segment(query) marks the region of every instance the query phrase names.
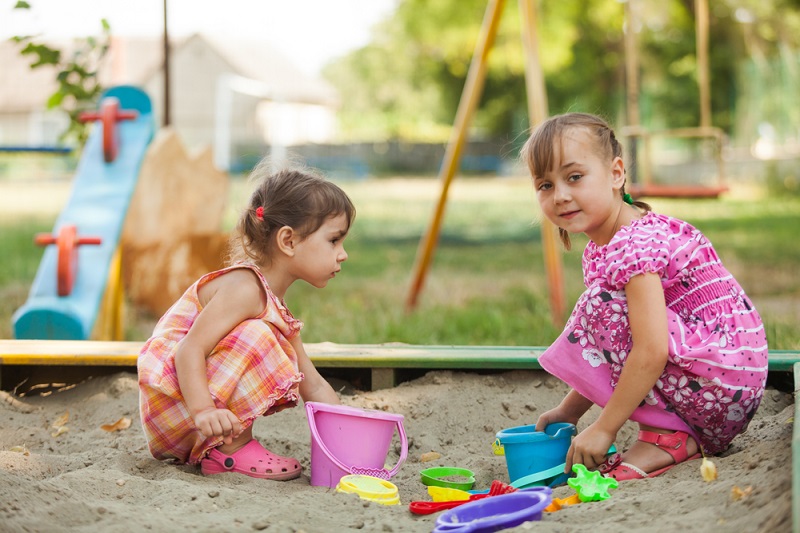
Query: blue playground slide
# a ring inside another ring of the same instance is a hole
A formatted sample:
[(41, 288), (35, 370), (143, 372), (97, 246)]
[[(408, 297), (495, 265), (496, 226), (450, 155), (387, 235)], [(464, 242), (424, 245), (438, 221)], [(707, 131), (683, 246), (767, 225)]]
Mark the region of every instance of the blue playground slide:
[[(118, 86), (105, 91), (100, 104), (112, 102), (130, 116), (115, 123), (116, 131), (105, 131), (106, 122), (94, 126), (83, 152), (75, 175), (70, 198), (53, 227), (52, 238), (64, 234), (64, 229), (74, 225), (78, 237), (100, 237), (100, 245), (74, 246), (74, 275), (69, 283), (69, 293), (64, 295), (60, 279), (64, 258), (60, 246), (52, 244), (46, 247), (26, 303), (12, 317), (15, 339), (50, 339), (83, 340), (91, 338), (105, 295), (129, 204), (135, 189), (143, 159), (155, 130), (151, 101), (144, 91), (130, 86)], [(108, 147), (111, 132), (114, 138), (115, 153), (109, 158)]]

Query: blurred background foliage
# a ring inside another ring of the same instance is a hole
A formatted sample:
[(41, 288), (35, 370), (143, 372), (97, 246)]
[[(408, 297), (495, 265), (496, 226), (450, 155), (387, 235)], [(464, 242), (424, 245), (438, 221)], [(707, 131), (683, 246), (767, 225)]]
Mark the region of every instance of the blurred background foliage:
[[(375, 29), (373, 42), (328, 65), (323, 74), (347, 97), (341, 113), (341, 125), (348, 139), (398, 139), (412, 141), (444, 141), (452, 124), (487, 5), (487, 0), (401, 0), (394, 15)], [(752, 144), (768, 123), (769, 133), (783, 140), (797, 138), (800, 110), (795, 101), (800, 72), (800, 0), (711, 0), (709, 38), (713, 123), (744, 144)], [(624, 124), (625, 98), (624, 3), (617, 0), (561, 0), (538, 3), (540, 58), (546, 82), (550, 113), (585, 111), (601, 114), (618, 125)], [(641, 24), (636, 28), (640, 58), (642, 124), (650, 128), (675, 128), (699, 125), (699, 97), (696, 70), (694, 1), (688, 0), (640, 2)], [(518, 2), (507, 1), (490, 61), (482, 102), (473, 124), (472, 138), (493, 137), (517, 138), (528, 127), (525, 94), (524, 63)]]

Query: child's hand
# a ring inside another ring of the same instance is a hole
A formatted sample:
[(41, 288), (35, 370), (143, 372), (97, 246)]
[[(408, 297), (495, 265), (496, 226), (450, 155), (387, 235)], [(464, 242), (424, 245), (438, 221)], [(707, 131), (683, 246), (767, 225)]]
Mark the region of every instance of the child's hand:
[(564, 410), (559, 404), (559, 406), (546, 412), (539, 416), (535, 427), (536, 431), (544, 431), (547, 426), (551, 424), (560, 422), (569, 423), (576, 425), (578, 421), (579, 417), (571, 416), (564, 412)]
[(223, 436), (223, 443), (228, 444), (232, 443), (233, 439), (241, 433), (242, 429), (241, 423), (235, 415), (230, 411), (226, 409), (219, 409), (211, 407), (195, 414), (193, 418), (195, 425), (204, 437), (219, 436)]
[(574, 438), (570, 447), (567, 453), (565, 472), (571, 472), (573, 464), (582, 464), (588, 469), (594, 469), (604, 462), (609, 449), (616, 437), (616, 434), (612, 434), (598, 426), (597, 423), (593, 423)]

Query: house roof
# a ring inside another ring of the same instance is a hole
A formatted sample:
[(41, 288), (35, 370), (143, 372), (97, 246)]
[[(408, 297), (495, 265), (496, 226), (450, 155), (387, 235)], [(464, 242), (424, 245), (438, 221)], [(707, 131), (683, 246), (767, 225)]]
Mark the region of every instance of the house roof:
[[(178, 58), (181, 51), (191, 40), (200, 40), (217, 53), (230, 68), (230, 74), (254, 80), (268, 87), (284, 102), (315, 103), (328, 106), (338, 105), (339, 99), (336, 89), (323, 80), (305, 74), (267, 43), (214, 38), (204, 34), (196, 34), (173, 40), (171, 44), (171, 58)], [(51, 94), (56, 90), (56, 70), (51, 66), (29, 69), (33, 58), (20, 55), (21, 45), (7, 39), (0, 42), (0, 70), (4, 74), (0, 83), (0, 113), (21, 113), (42, 110)], [(155, 76), (160, 74), (163, 60), (163, 41), (157, 37), (115, 37), (101, 68), (101, 82), (106, 86), (122, 84), (144, 85)], [(76, 41), (50, 41), (49, 45), (67, 54), (76, 48)]]

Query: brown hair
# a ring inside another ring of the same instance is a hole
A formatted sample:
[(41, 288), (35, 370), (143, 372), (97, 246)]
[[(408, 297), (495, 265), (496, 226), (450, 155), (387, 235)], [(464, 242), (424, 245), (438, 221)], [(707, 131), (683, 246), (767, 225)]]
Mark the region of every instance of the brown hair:
[[(317, 231), (328, 218), (346, 214), (348, 231), (357, 213), (352, 201), (340, 187), (308, 169), (287, 169), (271, 172), (270, 162), (264, 159), (254, 168), (249, 179), (258, 183), (245, 210), (240, 217), (230, 243), (230, 263), (250, 258), (258, 264), (269, 264), (276, 233), (282, 226), (288, 226), (298, 232), (303, 239)], [(256, 214), (260, 207), (263, 219)]]
[[(583, 128), (594, 136), (599, 155), (610, 162), (617, 157), (622, 157), (622, 147), (608, 123), (599, 116), (585, 113), (568, 113), (560, 115), (553, 116), (535, 128), (521, 150), (520, 156), (526, 163), (532, 176), (540, 176), (551, 170), (556, 163), (555, 151), (566, 131), (575, 128)], [(565, 248), (569, 250), (571, 246), (569, 234), (566, 230), (559, 228), (559, 234)], [(631, 204), (646, 211), (651, 211), (651, 206), (644, 202), (636, 200)], [(619, 193), (622, 198), (626, 195), (624, 183)]]

